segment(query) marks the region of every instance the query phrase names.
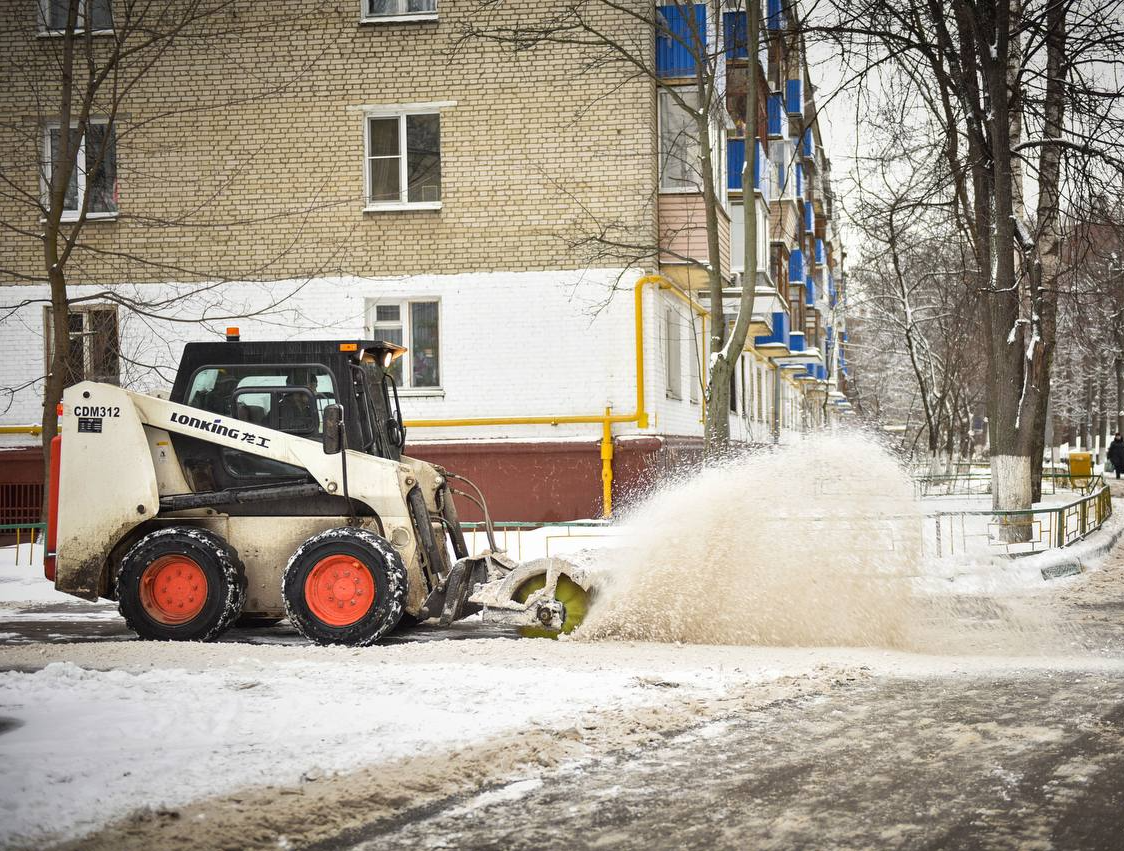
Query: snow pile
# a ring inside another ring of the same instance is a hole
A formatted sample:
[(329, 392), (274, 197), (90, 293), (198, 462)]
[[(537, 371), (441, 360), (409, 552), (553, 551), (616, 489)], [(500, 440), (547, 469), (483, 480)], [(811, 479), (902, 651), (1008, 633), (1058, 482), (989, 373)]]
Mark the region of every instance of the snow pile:
[(0, 548), (0, 603), (44, 602), (71, 603), (79, 602), (75, 597), (56, 591), (52, 583), (45, 578), (42, 565), (43, 551), (42, 545), (22, 545), (17, 550), (15, 546)]

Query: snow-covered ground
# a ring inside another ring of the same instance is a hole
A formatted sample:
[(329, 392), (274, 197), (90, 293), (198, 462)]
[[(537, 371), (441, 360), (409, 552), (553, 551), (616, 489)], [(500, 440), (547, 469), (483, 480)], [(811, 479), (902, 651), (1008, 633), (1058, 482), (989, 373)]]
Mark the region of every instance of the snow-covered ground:
[[(775, 672), (734, 670), (694, 658), (683, 667), (662, 654), (555, 665), (555, 643), (489, 636), (488, 640), (415, 643), (360, 649), (246, 645), (182, 645), (133, 642), (60, 646), (59, 653), (77, 661), (50, 661), (41, 645), (7, 645), (0, 652), (0, 682), (0, 844), (39, 844), (49, 836), (75, 836), (143, 807), (173, 807), (200, 798), (267, 783), (295, 786), (308, 779), (435, 750), (452, 749), (535, 726), (561, 730), (592, 712), (623, 711), (661, 702), (665, 691), (656, 685), (673, 676), (677, 698), (722, 694), (732, 686), (770, 679)], [(18, 623), (22, 618), (101, 619), (117, 617), (109, 605), (84, 603), (53, 591), (35, 560), (0, 549), (0, 622)]]
[[(1027, 648), (1019, 659), (965, 655), (929, 656), (876, 649), (846, 650), (526, 640), (475, 623), (448, 631), (420, 630), (434, 637), (361, 649), (313, 647), (292, 639), (249, 644), (243, 635), (217, 644), (160, 644), (126, 640), (55, 644), (0, 642), (0, 844), (40, 845), (62, 837), (77, 837), (141, 809), (177, 808), (200, 799), (264, 785), (297, 788), (335, 774), (435, 753), (460, 753), (473, 745), (510, 739), (531, 729), (564, 739), (596, 718), (627, 717), (646, 710), (667, 712), (788, 679), (834, 681), (855, 670), (913, 677), (952, 671), (1005, 671), (1027, 665), (1053, 669), (1070, 663)], [(111, 603), (89, 604), (56, 592), (42, 576), (39, 551), (0, 549), (0, 633), (14, 632), (29, 619), (111, 625), (119, 620)], [(1004, 563), (986, 560), (942, 577), (934, 567), (924, 577), (930, 588), (957, 594), (1049, 588), (1040, 575), (1045, 558)], [(570, 531), (525, 533), (507, 543), (520, 559), (613, 544), (619, 529), (572, 527)], [(1119, 516), (1095, 541), (1052, 558), (1087, 555), (1124, 522)], [(1120, 661), (1097, 661), (1106, 676), (1124, 676)], [(450, 771), (487, 771), (452, 758)]]

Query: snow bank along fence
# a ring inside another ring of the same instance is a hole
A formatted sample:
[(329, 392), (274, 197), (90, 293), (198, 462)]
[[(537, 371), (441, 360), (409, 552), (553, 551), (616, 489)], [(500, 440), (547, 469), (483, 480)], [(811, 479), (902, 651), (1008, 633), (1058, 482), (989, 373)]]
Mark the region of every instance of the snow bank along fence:
[[(1067, 472), (1044, 472), (1042, 483), (1043, 500), (1030, 509), (1012, 510), (957, 508), (924, 512), (925, 525), (935, 533), (928, 541), (937, 557), (1002, 553), (1013, 557), (1067, 546), (1080, 540), (1103, 525), (1112, 514), (1111, 493), (1102, 476), (1072, 476)], [(926, 476), (916, 478), (917, 494), (931, 504), (943, 497), (978, 497), (990, 495), (990, 475), (982, 472), (951, 476)]]

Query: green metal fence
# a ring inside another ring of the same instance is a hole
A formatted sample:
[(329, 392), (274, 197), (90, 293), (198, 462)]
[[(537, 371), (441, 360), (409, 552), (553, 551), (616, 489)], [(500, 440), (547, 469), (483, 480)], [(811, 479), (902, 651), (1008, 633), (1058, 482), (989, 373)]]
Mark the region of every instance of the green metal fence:
[[(1076, 479), (1066, 474), (1050, 475), (1050, 490), (1044, 477), (1043, 495), (1058, 495), (1068, 491), (1074, 494), (1073, 500), (1055, 504), (1041, 504), (1026, 510), (969, 509), (926, 511), (924, 523), (933, 533), (929, 541), (933, 554), (939, 557), (996, 553), (1018, 556), (1071, 545), (1103, 526), (1112, 514), (1111, 492), (1101, 476)], [(939, 494), (961, 496), (986, 495), (990, 490), (976, 493)], [(929, 502), (938, 502), (930, 495)]]

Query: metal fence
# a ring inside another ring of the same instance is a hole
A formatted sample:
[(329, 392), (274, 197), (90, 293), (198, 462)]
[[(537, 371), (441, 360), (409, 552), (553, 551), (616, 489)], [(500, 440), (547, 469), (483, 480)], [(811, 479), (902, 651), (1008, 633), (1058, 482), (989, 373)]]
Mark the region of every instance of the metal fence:
[[(915, 493), (920, 498), (937, 498), (947, 496), (979, 496), (991, 494), (991, 478), (990, 471), (975, 470), (944, 475), (914, 475)], [(1043, 471), (1042, 478), (1042, 495), (1053, 495), (1063, 491), (1072, 491), (1088, 494), (1104, 481), (1099, 475), (1079, 477), (1071, 475), (1067, 470)]]
[[(926, 535), (928, 546), (936, 557), (995, 554), (1018, 556), (1067, 546), (1080, 540), (1103, 525), (1112, 514), (1111, 492), (1101, 476), (1073, 477), (1058, 472), (1043, 478), (1043, 495), (1075, 494), (1072, 500), (1056, 504), (1040, 504), (1030, 509), (1018, 510), (976, 509), (926, 512), (924, 523), (933, 536)], [(990, 494), (989, 489), (981, 491), (965, 490), (955, 494), (939, 493), (935, 496), (970, 496)]]

